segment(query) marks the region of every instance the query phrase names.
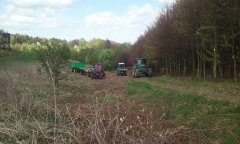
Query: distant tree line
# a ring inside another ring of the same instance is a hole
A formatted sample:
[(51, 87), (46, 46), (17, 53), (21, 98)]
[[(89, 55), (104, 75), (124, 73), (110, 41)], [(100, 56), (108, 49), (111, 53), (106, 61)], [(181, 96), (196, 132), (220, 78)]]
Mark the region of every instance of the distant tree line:
[(95, 39), (88, 41), (82, 38), (82, 39), (70, 41), (69, 43), (72, 47), (71, 52), (72, 56), (71, 56), (73, 59), (92, 64), (97, 63), (102, 63), (106, 69), (110, 70), (115, 69), (116, 64), (119, 62), (123, 62), (128, 63), (128, 56), (131, 46), (129, 43), (117, 43), (109, 40)]
[(145, 34), (140, 36), (133, 46), (129, 59), (132, 64), (136, 56), (143, 56), (149, 58), (156, 69), (159, 72), (171, 75), (192, 75), (198, 78), (207, 78), (209, 77), (214, 79), (221, 78), (234, 79), (236, 82), (240, 73), (240, 0), (177, 0), (176, 2), (157, 18), (156, 22), (146, 30)]
[[(76, 60), (90, 64), (98, 63), (102, 63), (106, 69), (110, 70), (115, 69), (116, 64), (119, 62), (124, 62), (128, 64), (128, 60), (129, 54), (128, 56), (131, 46), (131, 44), (127, 43), (117, 43), (113, 41), (106, 39), (108, 40), (98, 39), (93, 39), (88, 41), (83, 38), (77, 39), (70, 41), (53, 38), (49, 39), (54, 43), (61, 43), (65, 45), (65, 47), (69, 49), (70, 55), (70, 59)], [(49, 40), (45, 38), (35, 37), (19, 34), (11, 34), (11, 39), (10, 41), (11, 47), (15, 50), (26, 52), (32, 52), (39, 49), (38, 48), (37, 43), (45, 44)]]

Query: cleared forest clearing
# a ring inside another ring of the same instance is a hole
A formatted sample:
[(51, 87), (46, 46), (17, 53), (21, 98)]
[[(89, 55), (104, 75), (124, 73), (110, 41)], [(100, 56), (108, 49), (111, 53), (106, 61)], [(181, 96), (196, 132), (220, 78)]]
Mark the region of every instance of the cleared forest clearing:
[(0, 141), (6, 143), (53, 143), (54, 139), (59, 143), (168, 143), (239, 143), (240, 139), (240, 115), (239, 96), (240, 90), (238, 84), (227, 82), (216, 83), (212, 82), (191, 80), (190, 78), (177, 78), (165, 76), (158, 77), (134, 79), (131, 77), (118, 77), (114, 72), (107, 72), (105, 80), (92, 80), (85, 76), (65, 71), (58, 87), (57, 102), (57, 117), (56, 138), (53, 134), (54, 128), (54, 104), (53, 91), (48, 79), (43, 75), (39, 75), (36, 64), (23, 62), (11, 62), (6, 64), (1, 64), (0, 71), (1, 110), (0, 131)]
[[(240, 0), (212, 0), (161, 0), (139, 1), (109, 1), (105, 4), (101, 1), (90, 1), (56, 0), (52, 2), (18, 0), (18, 1), (9, 0), (1, 3), (0, 10), (4, 13), (0, 15), (1, 22), (0, 37), (0, 143), (14, 143), (23, 144), (27, 143), (54, 144), (82, 143), (93, 144), (180, 144), (240, 144)], [(121, 75), (129, 75), (123, 77), (117, 76), (115, 70)]]

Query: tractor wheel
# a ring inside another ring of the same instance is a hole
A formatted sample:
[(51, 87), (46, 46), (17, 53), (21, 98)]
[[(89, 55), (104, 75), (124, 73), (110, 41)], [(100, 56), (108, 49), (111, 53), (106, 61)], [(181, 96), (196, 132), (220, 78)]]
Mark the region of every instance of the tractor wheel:
[(138, 69), (136, 69), (135, 73), (135, 77), (138, 78), (140, 77), (140, 74)]
[(133, 77), (134, 79), (136, 77), (135, 72), (135, 71), (134, 69), (132, 73)]
[(91, 75), (91, 78), (92, 80), (95, 79), (95, 75), (94, 71)]
[(104, 74), (102, 72), (100, 75), (100, 79), (104, 79)]
[(107, 78), (106, 77), (106, 74), (104, 72), (103, 74), (103, 79)]
[(73, 71), (75, 74), (76, 72), (76, 68), (73, 68), (72, 72)]

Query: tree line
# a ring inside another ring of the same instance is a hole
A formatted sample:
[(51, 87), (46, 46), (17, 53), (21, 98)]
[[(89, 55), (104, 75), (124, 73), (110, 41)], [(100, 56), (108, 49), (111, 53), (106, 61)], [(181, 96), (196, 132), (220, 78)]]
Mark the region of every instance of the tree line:
[(49, 40), (53, 43), (56, 43), (63, 44), (66, 49), (68, 49), (69, 50), (64, 53), (69, 52), (69, 54), (67, 54), (69, 59), (76, 60), (90, 64), (101, 63), (104, 65), (105, 69), (109, 70), (113, 70), (118, 62), (123, 62), (128, 63), (128, 55), (131, 48), (131, 44), (129, 43), (119, 43), (106, 39), (108, 40), (98, 39), (94, 38), (94, 39), (88, 41), (83, 38), (77, 39), (72, 40), (70, 41), (59, 39), (54, 38), (50, 39), (42, 38), (38, 37), (34, 37), (26, 35), (18, 34), (11, 34), (11, 39), (10, 44), (12, 48), (13, 49), (18, 51), (27, 52), (33, 52), (37, 50), (38, 48), (37, 43), (42, 43), (40, 44), (46, 45), (49, 41)]
[(128, 61), (128, 54), (130, 50), (131, 46), (131, 44), (127, 43), (117, 43), (113, 41), (109, 40), (95, 39), (88, 41), (82, 38), (80, 39), (74, 40), (69, 42), (72, 48), (71, 51), (71, 57), (76, 60), (77, 60), (91, 64), (98, 63), (102, 63), (107, 70), (113, 70), (118, 62), (123, 62), (127, 63)]
[(135, 57), (140, 56), (149, 58), (154, 67), (157, 71), (165, 74), (181, 76), (182, 75), (191, 75), (198, 78), (212, 78), (214, 79), (221, 78), (234, 79), (236, 82), (240, 73), (240, 0), (200, 0), (177, 0), (172, 6), (168, 8), (162, 13), (160, 15), (152, 25), (148, 27), (144, 34), (140, 36), (133, 46), (132, 51), (130, 54), (129, 60), (133, 63)]

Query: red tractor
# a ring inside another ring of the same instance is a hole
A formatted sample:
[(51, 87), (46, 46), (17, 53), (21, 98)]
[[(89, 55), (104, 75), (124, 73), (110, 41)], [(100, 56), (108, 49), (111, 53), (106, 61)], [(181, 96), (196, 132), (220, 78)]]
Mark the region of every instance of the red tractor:
[(101, 79), (105, 78), (105, 73), (103, 67), (103, 65), (98, 63), (99, 64), (95, 64), (94, 66), (94, 70), (92, 71), (91, 78), (94, 79)]

